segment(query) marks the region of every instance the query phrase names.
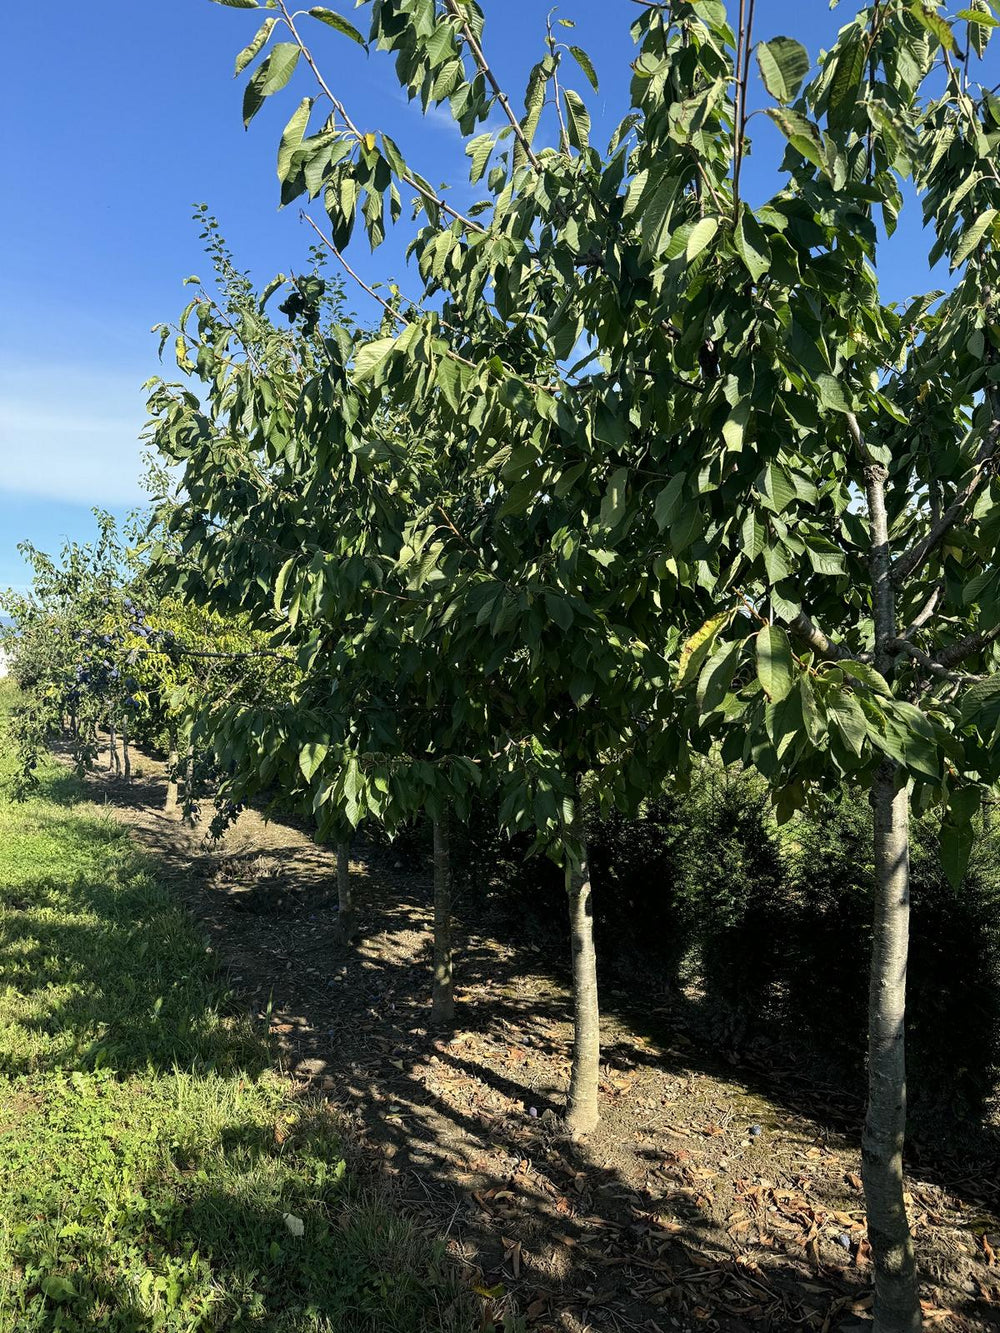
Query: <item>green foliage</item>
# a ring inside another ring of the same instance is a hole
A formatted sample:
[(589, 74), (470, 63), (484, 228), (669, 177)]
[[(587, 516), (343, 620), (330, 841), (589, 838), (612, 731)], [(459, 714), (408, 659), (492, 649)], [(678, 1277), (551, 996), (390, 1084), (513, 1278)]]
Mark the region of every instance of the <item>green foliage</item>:
[[(740, 161), (749, 149), (744, 85), (749, 56), (718, 5), (648, 6), (636, 19), (632, 112), (603, 151), (591, 144), (585, 99), (559, 82), (565, 56), (594, 84), (587, 53), (557, 41), (551, 23), (519, 117), (489, 68), (483, 12), (448, 2), (439, 7), (363, 3), (369, 48), (393, 52), (399, 86), (425, 109), (447, 102), (485, 197), (467, 217), (443, 200), (386, 136), (357, 128), (347, 108), (309, 133), (312, 99), (301, 101), (281, 144), (282, 199), (322, 198), (336, 256), (362, 224), (374, 249), (416, 195), (410, 250), (423, 284), (415, 303), (388, 289), (381, 328), (361, 332), (337, 314), (323, 348), (273, 379), (293, 347), (249, 305), (231, 339), (207, 299), (197, 300), (199, 335), (182, 340), (181, 369), (199, 375), (212, 403), (182, 393), (154, 400), (159, 448), (183, 466), (191, 501), (176, 530), (203, 571), (225, 572), (283, 623), (278, 634), (290, 650), (353, 681), (350, 698), (435, 709), (446, 724), (383, 732), (353, 702), (351, 724), (298, 738), (329, 745), (312, 797), (333, 819), (392, 818), (471, 789), (447, 755), (460, 751), (505, 790), (504, 819), (558, 849), (560, 788), (585, 769), (600, 774), (604, 807), (634, 808), (650, 785), (716, 744), (765, 776), (784, 818), (819, 784), (870, 784), (887, 760), (904, 768), (918, 806), (949, 807), (948, 851), (957, 871), (965, 842), (952, 794), (995, 781), (993, 735), (960, 720), (961, 685), (994, 665), (995, 555), (992, 401), (995, 181), (987, 165), (1000, 127), (969, 71), (937, 63), (955, 45), (949, 17), (901, 0), (858, 10), (817, 65), (792, 36), (757, 44), (758, 60), (787, 146), (775, 195), (754, 209), (739, 194)], [(947, 253), (960, 273), (954, 294), (897, 311), (878, 295), (879, 211), (890, 236), (910, 179), (938, 236), (929, 260)], [(875, 467), (888, 498), (898, 623), (875, 625), (868, 521), (858, 510)], [(283, 17), (247, 96), (271, 95), (271, 60), (285, 73), (308, 47), (307, 16)], [(246, 463), (220, 498), (217, 459), (231, 400), (266, 481)], [(678, 694), (666, 687), (681, 644), (722, 615), (730, 617), (711, 646), (712, 684), (681, 655)], [(230, 558), (248, 527), (273, 535), (274, 568)], [(450, 664), (431, 683), (413, 667), (423, 653)], [(207, 497), (223, 504), (225, 538), (206, 528)], [(534, 148), (543, 116), (554, 115), (558, 147)], [(877, 669), (885, 692), (849, 673), (847, 662)], [(992, 28), (970, 16), (981, 55)], [(315, 10), (317, 39), (341, 26)], [(500, 133), (478, 129), (494, 111), (507, 122)], [(304, 537), (326, 518), (338, 538)], [(330, 655), (331, 636), (347, 630), (347, 647)], [(936, 615), (919, 615), (936, 586)]]

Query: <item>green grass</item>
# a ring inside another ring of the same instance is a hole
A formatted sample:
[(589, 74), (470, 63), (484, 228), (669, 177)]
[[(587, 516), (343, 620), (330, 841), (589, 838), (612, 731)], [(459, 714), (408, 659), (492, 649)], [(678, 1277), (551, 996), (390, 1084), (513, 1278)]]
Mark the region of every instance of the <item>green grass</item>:
[[(267, 1333), (381, 1333), (462, 1332), (480, 1328), (479, 1304), (460, 1284), (439, 1247), (391, 1209), (384, 1196), (359, 1187), (346, 1173), (333, 1117), (323, 1105), (293, 1098), (288, 1085), (272, 1072), (264, 1038), (231, 1014), (201, 938), (123, 831), (94, 807), (80, 803), (73, 781), (49, 765), (36, 800), (0, 809), (0, 1333), (167, 1330), (247, 1329)], [(285, 1215), (302, 1220), (304, 1235), (292, 1235)]]

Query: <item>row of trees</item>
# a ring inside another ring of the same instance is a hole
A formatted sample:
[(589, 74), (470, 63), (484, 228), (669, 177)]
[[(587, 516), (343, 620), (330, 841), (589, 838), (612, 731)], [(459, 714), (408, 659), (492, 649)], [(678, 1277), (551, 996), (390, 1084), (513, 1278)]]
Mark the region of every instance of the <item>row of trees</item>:
[[(754, 770), (767, 781), (781, 820), (807, 808), (814, 792), (847, 784), (872, 794), (876, 879), (863, 1172), (876, 1274), (876, 1327), (884, 1333), (921, 1326), (915, 1262), (903, 1195), (909, 812), (939, 811), (943, 863), (961, 880), (981, 799), (997, 780), (999, 592), (997, 482), (999, 103), (981, 72), (997, 17), (991, 0), (949, 15), (933, 4), (878, 0), (857, 9), (817, 64), (792, 37), (758, 41), (752, 0), (732, 25), (721, 0), (638, 0), (630, 110), (603, 150), (594, 145), (585, 94), (598, 75), (568, 29), (548, 28), (519, 111), (491, 65), (483, 12), (473, 0), (365, 0), (368, 34), (327, 6), (295, 14), (283, 0), (215, 0), (236, 9), (270, 11), (236, 62), (247, 75), (244, 122), (301, 73), (311, 84), (282, 133), (277, 159), (282, 202), (321, 200), (320, 244), (347, 275), (356, 229), (377, 249), (391, 226), (408, 226), (413, 294), (362, 285), (381, 313), (377, 330), (357, 326), (321, 265), (256, 293), (204, 216), (218, 283), (197, 290), (171, 335), (186, 383), (152, 386), (153, 443), (182, 476), (179, 493), (163, 501), (154, 564), (157, 592), (246, 627), (269, 687), (208, 692), (196, 718), (221, 774), (220, 797), (238, 803), (271, 791), (315, 814), (319, 836), (342, 843), (363, 819), (395, 829), (422, 811), (435, 823), (436, 1017), (447, 1022), (452, 1002), (447, 900), (449, 827), (489, 794), (508, 833), (525, 833), (566, 868), (577, 1026), (566, 1122), (584, 1134), (598, 1119), (599, 1010), (582, 800), (627, 814), (709, 753)], [(359, 127), (309, 43), (330, 33), (396, 58), (386, 93), (447, 107), (465, 141), (478, 202), (460, 211), (384, 134)], [(904, 204), (921, 207), (933, 238), (928, 261), (950, 260), (951, 291), (920, 294), (904, 310), (882, 300), (877, 269)], [(754, 53), (781, 143), (772, 198), (752, 208), (744, 190)]]

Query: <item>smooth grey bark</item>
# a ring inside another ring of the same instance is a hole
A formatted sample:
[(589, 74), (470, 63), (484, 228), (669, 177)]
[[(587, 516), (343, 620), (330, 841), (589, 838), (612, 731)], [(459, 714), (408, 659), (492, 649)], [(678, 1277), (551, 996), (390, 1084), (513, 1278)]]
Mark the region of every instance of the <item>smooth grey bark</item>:
[(434, 906), (434, 965), (432, 1010), (431, 1021), (434, 1026), (444, 1027), (454, 1025), (454, 993), (452, 923), (451, 919), (452, 897), (449, 814), (445, 812), (433, 822)]
[(903, 1152), (906, 1114), (905, 1009), (910, 899), (908, 846), (909, 798), (905, 781), (896, 789), (896, 766), (889, 762), (881, 767), (871, 792), (874, 815), (875, 893), (869, 1004), (869, 1076), (868, 1105), (862, 1143), (862, 1172), (876, 1285), (875, 1326), (876, 1333), (909, 1333), (922, 1327), (914, 1249), (904, 1201)]
[(593, 930), (592, 892), (586, 844), (581, 842), (582, 852), (579, 862), (569, 861), (566, 868), (566, 882), (571, 934), (574, 1016), (574, 1042), (570, 1086), (567, 1101), (566, 1124), (573, 1137), (593, 1131), (599, 1120), (598, 1092), (600, 1065), (600, 1020), (595, 948)]
[[(910, 1333), (923, 1327), (913, 1243), (904, 1200), (903, 1153), (906, 1113), (905, 1027), (906, 978), (909, 936), (909, 798), (905, 777), (891, 760), (879, 767), (871, 792), (874, 820), (875, 894), (870, 972), (868, 1101), (862, 1145), (862, 1168), (868, 1227), (875, 1274), (874, 1333)], [(870, 568), (872, 577), (876, 667), (889, 679), (894, 662), (886, 647), (898, 634), (885, 497), (886, 468), (868, 459), (864, 472), (871, 530)]]
[(338, 923), (339, 931), (343, 943), (353, 943), (357, 938), (357, 925), (350, 871), (350, 848), (348, 843), (340, 842), (337, 846)]

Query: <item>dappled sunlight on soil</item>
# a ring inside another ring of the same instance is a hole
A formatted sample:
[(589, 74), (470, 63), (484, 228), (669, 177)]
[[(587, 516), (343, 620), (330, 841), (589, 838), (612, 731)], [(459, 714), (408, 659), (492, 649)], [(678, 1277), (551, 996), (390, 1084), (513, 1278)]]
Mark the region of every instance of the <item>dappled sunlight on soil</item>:
[[(538, 947), (519, 949), (500, 907), (487, 919), (471, 920), (457, 903), (457, 1027), (453, 1035), (429, 1032), (431, 894), (430, 873), (407, 873), (387, 848), (357, 848), (351, 865), (364, 940), (353, 950), (338, 943), (334, 852), (316, 847), (304, 831), (245, 811), (220, 843), (159, 813), (163, 789), (157, 764), (142, 757), (143, 778), (129, 790), (95, 777), (141, 842), (161, 855), (168, 878), (201, 918), (239, 998), (273, 1033), (280, 1062), (305, 1083), (324, 1092), (353, 1126), (354, 1136), (396, 1180), (409, 1208), (446, 1234), (453, 1254), (476, 1268), (499, 1313), (512, 1304), (536, 1330), (817, 1330), (863, 1327), (870, 1318), (870, 1269), (860, 1188), (857, 1134), (816, 1092), (769, 1082), (768, 1072), (727, 1065), (688, 1034), (683, 1006), (668, 996), (637, 997), (624, 988), (604, 988), (602, 1124), (583, 1144), (566, 1139), (559, 1118), (571, 1052), (571, 1012), (564, 958)], [(1000, 1324), (997, 1186), (929, 1168), (910, 1176), (910, 1204), (923, 1271), (927, 1326), (956, 1332)]]

